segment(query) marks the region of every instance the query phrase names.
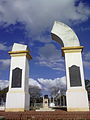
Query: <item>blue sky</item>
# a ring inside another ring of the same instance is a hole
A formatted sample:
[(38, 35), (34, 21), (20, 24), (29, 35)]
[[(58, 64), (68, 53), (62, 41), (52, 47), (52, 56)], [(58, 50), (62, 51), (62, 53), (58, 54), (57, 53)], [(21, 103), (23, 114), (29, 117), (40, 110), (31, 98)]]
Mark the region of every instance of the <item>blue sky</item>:
[(27, 44), (29, 47), (33, 58), (30, 62), (30, 81), (32, 85), (37, 84), (37, 86), (41, 86), (42, 83), (46, 87), (49, 80), (50, 83), (48, 88), (50, 88), (50, 84), (53, 86), (56, 85), (54, 81), (58, 78), (60, 79), (60, 83), (58, 84), (65, 84), (64, 80), (62, 79), (65, 75), (65, 66), (64, 59), (61, 54), (61, 45), (60, 45), (51, 39), (51, 30), (55, 21), (59, 21), (63, 22), (68, 25), (74, 30), (78, 37), (80, 41), (81, 45), (85, 47), (83, 53), (83, 61), (84, 65), (85, 79), (89, 79), (90, 80), (90, 32), (90, 1), (88, 0), (62, 0), (64, 1), (56, 0), (26, 0), (0, 0), (0, 54), (0, 81), (1, 79), (0, 85), (3, 86), (7, 84), (7, 80), (9, 80), (9, 75), (10, 57), (7, 52), (11, 50), (13, 44), (16, 43)]

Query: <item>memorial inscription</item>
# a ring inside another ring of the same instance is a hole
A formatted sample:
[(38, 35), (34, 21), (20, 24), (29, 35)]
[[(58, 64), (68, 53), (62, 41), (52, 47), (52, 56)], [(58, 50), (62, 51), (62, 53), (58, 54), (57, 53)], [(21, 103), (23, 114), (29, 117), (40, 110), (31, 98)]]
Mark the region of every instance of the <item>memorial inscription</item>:
[(21, 87), (22, 79), (22, 69), (18, 68), (14, 68), (16, 69), (13, 69), (12, 74), (12, 83), (11, 87), (13, 88), (17, 88)]
[(78, 86), (82, 86), (81, 81), (80, 69), (81, 68), (75, 65), (74, 65), (70, 67), (69, 68), (70, 81), (70, 86), (73, 87)]

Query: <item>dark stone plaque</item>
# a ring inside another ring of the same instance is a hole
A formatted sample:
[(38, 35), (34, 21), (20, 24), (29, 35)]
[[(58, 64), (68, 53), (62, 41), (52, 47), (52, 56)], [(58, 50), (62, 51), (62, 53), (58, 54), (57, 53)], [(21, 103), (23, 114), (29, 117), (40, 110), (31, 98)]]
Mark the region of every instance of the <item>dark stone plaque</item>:
[(17, 88), (21, 87), (22, 77), (22, 69), (18, 68), (15, 68), (12, 72), (12, 83), (11, 87), (13, 88)]
[(81, 68), (75, 65), (74, 65), (70, 67), (69, 68), (70, 81), (70, 86), (73, 87), (78, 86), (82, 86), (81, 81), (80, 69)]

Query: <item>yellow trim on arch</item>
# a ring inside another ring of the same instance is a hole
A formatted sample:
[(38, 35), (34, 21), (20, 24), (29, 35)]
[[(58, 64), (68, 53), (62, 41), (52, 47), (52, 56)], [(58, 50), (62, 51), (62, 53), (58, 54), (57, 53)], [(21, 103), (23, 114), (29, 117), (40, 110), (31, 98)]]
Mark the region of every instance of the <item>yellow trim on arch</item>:
[(82, 52), (82, 51), (84, 47), (85, 46), (75, 46), (71, 47), (63, 47), (61, 48), (62, 52), (62, 56), (64, 56), (65, 53), (73, 53)]
[(8, 53), (13, 57), (21, 56), (25, 56), (29, 59), (32, 59), (32, 56), (28, 53), (31, 51), (9, 51)]
[(10, 51), (7, 53), (12, 54), (16, 54), (25, 53), (29, 53), (31, 51)]
[(83, 46), (74, 46), (70, 47), (62, 47), (62, 50), (66, 50), (77, 49), (83, 49), (85, 47)]

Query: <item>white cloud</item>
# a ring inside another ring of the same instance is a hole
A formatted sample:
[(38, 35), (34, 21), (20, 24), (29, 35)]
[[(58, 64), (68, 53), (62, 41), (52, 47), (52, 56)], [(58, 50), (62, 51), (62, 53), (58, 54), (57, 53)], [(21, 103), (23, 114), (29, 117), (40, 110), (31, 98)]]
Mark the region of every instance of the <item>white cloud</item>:
[(42, 66), (46, 66), (52, 69), (58, 70), (61, 71), (59, 70), (64, 71), (65, 70), (64, 61), (62, 56), (61, 55), (61, 51), (56, 49), (56, 47), (52, 44), (46, 44), (46, 45), (40, 48), (39, 51), (39, 56), (37, 58), (37, 62), (35, 63), (42, 65)]
[(29, 85), (34, 86), (38, 86), (41, 90), (42, 86), (38, 83), (39, 82), (31, 78), (29, 78)]
[[(62, 77), (60, 78), (50, 79), (38, 78), (37, 80), (30, 78), (29, 79), (29, 85), (36, 86), (37, 86), (44, 91), (51, 91), (49, 90), (53, 87), (59, 87), (60, 89), (64, 88), (62, 89), (66, 88), (66, 77)], [(2, 89), (8, 86), (9, 85), (9, 81), (7, 80), (0, 80), (0, 85), (1, 89)]]
[(85, 60), (90, 60), (90, 52), (86, 52), (88, 53), (84, 54), (85, 58)]
[(62, 21), (66, 23), (69, 23), (70, 21), (77, 22), (81, 22), (85, 21), (89, 18), (90, 14), (90, 7), (87, 7), (84, 3), (80, 2), (77, 7), (76, 5), (75, 7), (75, 3), (77, 0), (43, 0), (0, 0), (0, 24), (6, 25), (15, 24), (17, 22), (21, 22), (26, 25), (26, 29), (31, 31), (31, 33), (37, 34), (43, 31), (47, 28), (50, 29), (51, 26), (55, 20)]
[(6, 46), (5, 43), (0, 43), (0, 50), (7, 51), (5, 50), (10, 50), (11, 47)]
[(50, 37), (52, 36), (48, 35), (45, 35), (47, 36), (41, 35), (37, 36), (34, 38), (34, 40), (39, 41), (43, 43), (50, 43), (51, 41)]
[(4, 70), (5, 69), (8, 67), (9, 67), (10, 63), (10, 59), (0, 59), (0, 69)]
[(56, 87), (63, 88), (61, 87), (65, 88), (66, 86), (66, 77), (62, 77), (62, 78), (48, 79), (39, 78), (38, 80), (43, 87), (47, 89), (51, 89), (52, 87)]
[(0, 80), (0, 89), (2, 89), (6, 87), (8, 87), (9, 81), (7, 80)]
[(88, 61), (83, 61), (85, 67), (90, 68), (90, 62)]
[(85, 32), (86, 31), (90, 31), (90, 27), (89, 26), (87, 27), (82, 27), (82, 25), (79, 29), (79, 31)]
[(83, 54), (83, 63), (85, 68), (89, 68), (90, 70), (90, 52), (86, 52), (84, 53)]

